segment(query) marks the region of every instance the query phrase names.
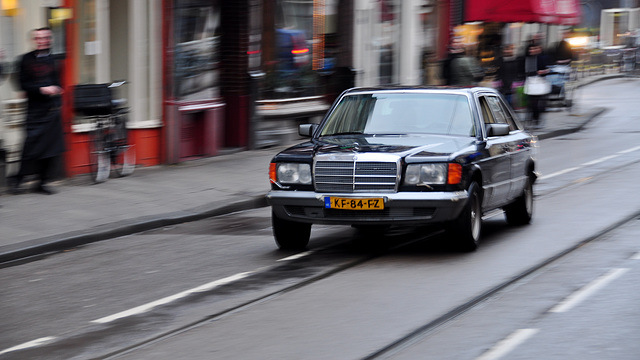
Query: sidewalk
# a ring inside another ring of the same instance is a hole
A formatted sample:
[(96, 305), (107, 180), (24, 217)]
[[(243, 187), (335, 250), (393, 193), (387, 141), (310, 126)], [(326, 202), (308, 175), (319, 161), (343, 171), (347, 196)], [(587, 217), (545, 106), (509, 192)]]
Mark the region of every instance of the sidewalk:
[[(52, 186), (58, 193), (51, 196), (32, 193), (17, 195), (0, 194), (0, 263), (65, 249), (83, 244), (184, 222), (192, 221), (242, 210), (267, 206), (264, 195), (269, 191), (268, 170), (270, 159), (286, 145), (277, 147), (240, 152), (176, 165), (139, 168), (129, 177), (109, 179), (106, 183), (93, 185), (86, 176), (59, 181)], [(606, 109), (581, 106), (574, 115), (565, 110), (544, 113), (544, 128), (532, 130), (541, 140), (577, 131)]]

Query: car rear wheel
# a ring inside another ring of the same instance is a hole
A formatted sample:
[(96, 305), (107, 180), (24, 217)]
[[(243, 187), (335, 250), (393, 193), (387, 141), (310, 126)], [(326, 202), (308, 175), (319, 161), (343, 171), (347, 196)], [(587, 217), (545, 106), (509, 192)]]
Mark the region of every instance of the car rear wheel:
[(512, 225), (525, 225), (530, 223), (533, 213), (533, 182), (531, 176), (528, 176), (526, 182), (522, 195), (517, 198), (514, 202), (504, 207), (505, 215), (507, 222)]
[(475, 181), (470, 186), (468, 190), (469, 197), (467, 203), (458, 218), (449, 224), (447, 228), (447, 233), (456, 246), (457, 250), (468, 252), (476, 250), (480, 239), (482, 224), (482, 197), (480, 187)]
[(301, 250), (305, 248), (309, 241), (311, 228), (311, 224), (295, 222), (278, 218), (272, 211), (272, 225), (274, 238), (277, 245), (280, 249), (287, 250)]

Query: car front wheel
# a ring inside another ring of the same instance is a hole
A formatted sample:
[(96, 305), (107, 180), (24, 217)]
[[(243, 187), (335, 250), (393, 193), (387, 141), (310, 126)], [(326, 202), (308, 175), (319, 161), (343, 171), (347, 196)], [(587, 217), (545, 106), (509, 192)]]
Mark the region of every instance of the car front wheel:
[(458, 218), (449, 224), (447, 230), (448, 235), (455, 244), (458, 250), (468, 252), (476, 250), (480, 239), (482, 223), (482, 197), (479, 185), (473, 181), (468, 190), (469, 197), (467, 203)]
[(280, 249), (287, 250), (301, 250), (305, 248), (309, 241), (311, 228), (311, 224), (295, 222), (278, 218), (272, 211), (272, 225), (274, 238), (277, 245)]

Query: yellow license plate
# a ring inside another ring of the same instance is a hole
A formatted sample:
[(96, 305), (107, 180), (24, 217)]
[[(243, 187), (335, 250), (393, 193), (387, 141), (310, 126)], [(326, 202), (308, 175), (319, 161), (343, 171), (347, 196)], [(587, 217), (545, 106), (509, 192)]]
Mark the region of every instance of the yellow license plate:
[(330, 197), (325, 197), (325, 208), (341, 209), (348, 210), (380, 210), (384, 209), (384, 203), (383, 198), (352, 198)]

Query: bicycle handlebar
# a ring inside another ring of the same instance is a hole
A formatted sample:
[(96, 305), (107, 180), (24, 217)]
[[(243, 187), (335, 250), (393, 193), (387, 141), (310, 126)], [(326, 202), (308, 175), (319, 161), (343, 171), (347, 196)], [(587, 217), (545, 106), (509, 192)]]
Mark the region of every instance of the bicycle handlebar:
[(120, 81), (116, 81), (107, 86), (109, 87), (107, 88), (116, 88), (121, 86), (125, 84), (126, 82), (126, 80), (122, 80)]

